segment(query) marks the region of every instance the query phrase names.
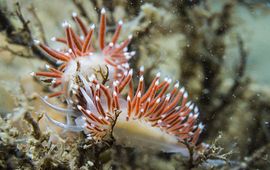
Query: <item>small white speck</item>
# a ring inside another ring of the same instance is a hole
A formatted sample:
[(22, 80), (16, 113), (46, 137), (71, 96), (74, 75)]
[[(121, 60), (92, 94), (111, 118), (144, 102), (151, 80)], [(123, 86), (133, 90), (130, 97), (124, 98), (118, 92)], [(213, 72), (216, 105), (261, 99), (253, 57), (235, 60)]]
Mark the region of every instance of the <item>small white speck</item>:
[(95, 29), (95, 24), (92, 24), (90, 27), (92, 30)]
[(185, 98), (189, 97), (188, 96), (188, 93), (186, 91), (183, 96)]
[(35, 72), (31, 72), (30, 74), (31, 76), (35, 76), (36, 75)]
[(45, 63), (45, 68), (48, 69), (50, 69), (50, 66), (46, 64)]
[(179, 88), (179, 82), (175, 82), (177, 83), (173, 86), (176, 88)]
[(51, 40), (52, 41), (56, 41), (56, 37), (52, 37)]
[(34, 40), (34, 44), (37, 45), (41, 44), (40, 43), (40, 41), (38, 40)]
[(76, 12), (72, 12), (72, 16), (75, 17), (77, 17), (77, 13)]
[(110, 47), (113, 47), (114, 45), (111, 41), (109, 44)]
[(136, 53), (136, 51), (131, 51), (130, 54), (130, 56), (134, 56)]
[(121, 20), (119, 20), (118, 23), (119, 25), (123, 25), (123, 21)]
[(105, 14), (106, 12), (105, 8), (102, 8), (101, 13), (101, 14)]
[(66, 28), (64, 27), (69, 27), (71, 25), (66, 21), (65, 20), (62, 24), (62, 27)]
[(140, 68), (140, 72), (144, 72), (144, 66), (141, 66)]
[(132, 68), (129, 72), (129, 75), (132, 75), (133, 74), (133, 70)]
[(144, 79), (143, 75), (142, 75), (139, 80), (141, 83)]
[(142, 97), (141, 96), (141, 91), (139, 91), (137, 95), (138, 98)]

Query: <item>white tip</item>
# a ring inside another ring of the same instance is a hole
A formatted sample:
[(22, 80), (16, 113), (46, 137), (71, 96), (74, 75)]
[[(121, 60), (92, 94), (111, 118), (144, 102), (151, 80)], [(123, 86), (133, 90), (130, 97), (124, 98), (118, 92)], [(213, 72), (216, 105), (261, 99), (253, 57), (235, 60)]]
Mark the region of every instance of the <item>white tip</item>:
[(114, 96), (117, 96), (117, 92), (115, 90), (113, 93)]
[(68, 49), (68, 53), (72, 53), (72, 49)]
[(130, 54), (130, 56), (134, 56), (136, 53), (136, 51), (131, 51)]
[(100, 85), (98, 83), (96, 86), (97, 91), (98, 90), (100, 89)]
[(138, 98), (142, 97), (141, 96), (141, 91), (139, 91), (137, 95)]
[(71, 25), (66, 21), (65, 20), (62, 24), (62, 27), (66, 28), (64, 27), (69, 27)]
[(130, 40), (134, 37), (131, 35), (129, 35), (128, 38)]
[(149, 98), (148, 96), (147, 102), (150, 102), (151, 100), (150, 96)]
[(185, 98), (189, 97), (188, 96), (188, 93), (186, 91), (183, 96)]
[(101, 10), (101, 14), (105, 14), (106, 12), (105, 8), (102, 8)]
[(113, 47), (114, 45), (111, 41), (109, 44), (110, 47)]
[(133, 69), (129, 70), (129, 73), (127, 74), (132, 75), (133, 73)]
[(56, 79), (52, 79), (51, 83), (54, 84), (56, 83)]
[(129, 64), (128, 63), (125, 63), (121, 65), (127, 69), (129, 68)]
[(172, 81), (172, 79), (168, 78), (167, 82), (170, 84)]
[(77, 13), (76, 12), (72, 12), (72, 16), (75, 17), (77, 17)]
[(204, 128), (204, 126), (201, 122), (198, 126), (199, 129), (203, 130)]
[(31, 76), (35, 76), (36, 75), (35, 72), (31, 72), (30, 74)]
[(56, 41), (56, 37), (52, 37), (51, 40), (52, 41)]
[(140, 72), (144, 72), (144, 66), (141, 66), (140, 68)]
[(130, 101), (131, 100), (130, 96), (127, 96), (127, 101)]
[(92, 30), (95, 29), (95, 24), (92, 24), (90, 27)]
[(77, 106), (77, 107), (80, 111), (82, 108), (82, 106), (78, 105)]
[(194, 112), (197, 113), (198, 113), (199, 110), (197, 106), (194, 108)]
[(91, 115), (91, 112), (88, 110), (85, 111), (90, 115)]
[(125, 57), (128, 61), (129, 60), (133, 57), (129, 55), (125, 55)]
[(159, 103), (161, 99), (159, 97), (156, 102), (157, 103)]
[(34, 40), (34, 44), (37, 45), (41, 44), (40, 43), (40, 41), (38, 40)]
[(72, 88), (76, 90), (80, 89), (78, 88), (80, 87), (76, 84), (72, 85)]
[(194, 103), (192, 103), (189, 107), (190, 110), (192, 110), (194, 106)]
[(174, 108), (176, 109), (174, 110), (178, 110), (182, 107), (178, 106)]
[(155, 86), (158, 86), (159, 85), (159, 81), (158, 79), (155, 83)]
[(159, 71), (156, 75), (156, 77), (160, 77), (161, 73)]
[(181, 93), (184, 93), (185, 92), (185, 88), (183, 86), (180, 90)]
[(169, 94), (167, 94), (165, 100), (168, 101), (170, 99), (171, 95)]
[(96, 98), (96, 101), (99, 101), (100, 100), (98, 96), (96, 96), (95, 100)]
[(191, 103), (189, 100), (185, 105), (187, 107), (189, 107)]
[(173, 86), (176, 88), (179, 88), (179, 82), (175, 82), (177, 83)]
[(50, 66), (46, 64), (45, 63), (45, 68), (48, 69), (50, 69)]
[(121, 20), (119, 20), (118, 23), (119, 25), (123, 25), (123, 21)]
[(141, 83), (144, 79), (143, 75), (139, 77), (141, 78), (139, 80)]
[(44, 99), (47, 100), (48, 98), (48, 96), (44, 96)]

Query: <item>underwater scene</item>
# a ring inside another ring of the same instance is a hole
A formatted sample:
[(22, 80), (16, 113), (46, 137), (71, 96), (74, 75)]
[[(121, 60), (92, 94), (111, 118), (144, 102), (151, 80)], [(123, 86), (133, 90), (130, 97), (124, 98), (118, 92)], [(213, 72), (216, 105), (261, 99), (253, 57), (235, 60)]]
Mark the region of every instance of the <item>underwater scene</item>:
[(270, 12), (270, 0), (56, 0), (0, 0), (0, 169), (55, 170), (53, 169), (82, 170), (212, 170), (218, 169), (229, 170), (270, 170)]

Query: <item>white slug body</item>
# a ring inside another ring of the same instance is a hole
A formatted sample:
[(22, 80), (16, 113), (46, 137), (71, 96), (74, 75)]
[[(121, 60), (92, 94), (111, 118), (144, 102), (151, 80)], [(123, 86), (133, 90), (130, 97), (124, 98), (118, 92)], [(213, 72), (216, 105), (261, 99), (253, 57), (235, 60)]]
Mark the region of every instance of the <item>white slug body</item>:
[(114, 131), (114, 136), (116, 140), (117, 143), (122, 145), (125, 146), (139, 148), (144, 149), (142, 150), (149, 149), (155, 151), (160, 151), (172, 153), (180, 153), (185, 156), (188, 156), (188, 151), (186, 147), (178, 141), (176, 137), (172, 135), (167, 133), (156, 127), (154, 127), (142, 120), (141, 121), (135, 120), (125, 121), (127, 120), (119, 118), (117, 122)]

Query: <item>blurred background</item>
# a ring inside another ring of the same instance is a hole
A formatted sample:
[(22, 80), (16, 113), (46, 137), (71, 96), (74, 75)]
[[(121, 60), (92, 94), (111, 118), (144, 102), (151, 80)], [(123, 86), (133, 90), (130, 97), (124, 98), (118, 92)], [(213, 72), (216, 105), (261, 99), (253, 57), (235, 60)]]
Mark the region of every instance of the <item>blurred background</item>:
[[(269, 154), (270, 150), (270, 77), (269, 73), (270, 61), (270, 0), (170, 0), (165, 1), (149, 0), (134, 0), (130, 1), (120, 0), (60, 0), (56, 1), (26, 0), (0, 0), (0, 147), (0, 153), (9, 153), (0, 157), (0, 168), (37, 168), (43, 169), (50, 168), (77, 169), (81, 168), (112, 169), (183, 169), (187, 167), (185, 161), (177, 154), (154, 153), (144, 152), (139, 149), (116, 146), (105, 152), (98, 161), (101, 166), (96, 166), (93, 151), (80, 150), (79, 143), (69, 142), (66, 137), (61, 138), (63, 132), (52, 125), (42, 117), (42, 113), (46, 112), (53, 117), (57, 117), (53, 110), (45, 106), (38, 98), (47, 94), (52, 90), (29, 75), (32, 71), (44, 70), (46, 64), (57, 66), (57, 63), (34, 46), (33, 40), (37, 39), (56, 49), (62, 46), (50, 40), (54, 36), (63, 37), (64, 33), (61, 23), (66, 20), (75, 26), (71, 18), (72, 12), (78, 13), (87, 25), (94, 23), (98, 26), (100, 10), (103, 6), (107, 9), (108, 35), (114, 31), (115, 25), (121, 18), (124, 22), (123, 31), (121, 35), (121, 41), (131, 34), (134, 38), (129, 46), (130, 51), (136, 51), (136, 56), (129, 62), (137, 71), (142, 64), (145, 68), (145, 79), (148, 86), (156, 72), (160, 71), (164, 77), (168, 76), (180, 82), (187, 90), (191, 99), (199, 106), (201, 114), (199, 118), (206, 126), (199, 140), (218, 148), (215, 155), (228, 162), (205, 162), (205, 166), (199, 165), (195, 168), (202, 169), (220, 168), (227, 169), (268, 169), (270, 162)], [(62, 104), (60, 100), (54, 98), (55, 103)], [(69, 134), (68, 138), (77, 137), (73, 134)], [(60, 140), (57, 145), (50, 142)], [(48, 136), (47, 131), (53, 131)], [(41, 131), (30, 130), (37, 128)]]

